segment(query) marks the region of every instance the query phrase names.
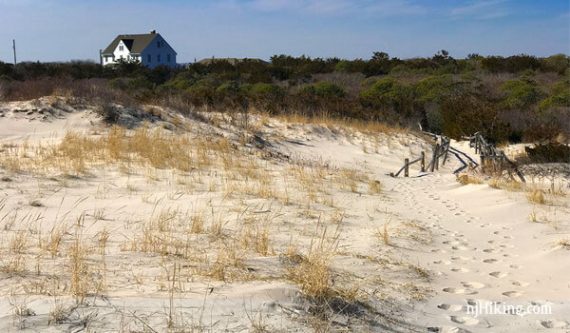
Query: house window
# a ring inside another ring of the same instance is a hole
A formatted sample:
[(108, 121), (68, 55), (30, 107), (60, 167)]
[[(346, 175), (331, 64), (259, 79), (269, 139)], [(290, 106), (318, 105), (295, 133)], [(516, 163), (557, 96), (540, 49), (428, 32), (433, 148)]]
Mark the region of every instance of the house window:
[(161, 62), (161, 56), (159, 53), (157, 56), (157, 62)]
[(150, 63), (151, 63), (151, 55), (149, 55), (151, 54), (147, 55), (147, 62)]
[(119, 51), (123, 51), (124, 49), (125, 48), (121, 45), (120, 47), (119, 45)]
[(157, 41), (157, 48), (160, 48), (161, 46), (161, 45), (160, 41)]
[(170, 63), (171, 61), (171, 55), (169, 54), (167, 54), (167, 62)]
[(105, 62), (109, 62), (109, 57), (107, 56), (103, 57), (105, 58)]

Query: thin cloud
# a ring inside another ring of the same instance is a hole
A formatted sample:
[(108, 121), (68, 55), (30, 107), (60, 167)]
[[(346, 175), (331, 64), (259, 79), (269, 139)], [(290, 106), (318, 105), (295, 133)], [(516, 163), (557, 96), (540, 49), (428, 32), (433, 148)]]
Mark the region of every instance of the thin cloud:
[(452, 8), (450, 14), (453, 18), (464, 18), (468, 17), (478, 19), (494, 19), (504, 17), (509, 15), (509, 12), (507, 8), (507, 0), (487, 0), (483, 1), (473, 1), (467, 5), (459, 7)]
[(426, 8), (420, 5), (404, 0), (387, 0), (385, 1), (375, 1), (370, 3), (365, 9), (368, 11), (385, 16), (410, 15), (414, 15), (423, 14), (427, 12)]
[(311, 12), (319, 14), (338, 14), (343, 13), (350, 12), (356, 9), (354, 5), (351, 1), (341, 0), (316, 0), (308, 2), (305, 9)]
[(297, 9), (304, 8), (306, 1), (302, 0), (253, 0), (245, 5), (255, 10), (262, 11), (271, 12), (276, 11)]
[(408, 0), (366, 0), (362, 1), (350, 0), (253, 0), (245, 4), (248, 8), (259, 11), (268, 12), (291, 11), (302, 13), (330, 15), (350, 15), (357, 14), (383, 16), (417, 15), (426, 12), (425, 8)]

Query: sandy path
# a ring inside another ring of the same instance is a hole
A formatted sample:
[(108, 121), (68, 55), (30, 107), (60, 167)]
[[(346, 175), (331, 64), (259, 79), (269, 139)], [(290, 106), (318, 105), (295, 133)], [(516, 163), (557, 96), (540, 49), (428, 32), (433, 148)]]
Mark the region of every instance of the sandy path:
[[(416, 318), (428, 326), (440, 326), (451, 330), (464, 329), (475, 333), (491, 330), (504, 332), (532, 330), (567, 331), (570, 312), (569, 268), (567, 254), (553, 251), (550, 244), (559, 238), (550, 226), (529, 223), (528, 217), (533, 208), (520, 195), (491, 189), (486, 185), (476, 185), (462, 186), (457, 184), (453, 176), (444, 172), (426, 177), (394, 180), (395, 194), (407, 209), (399, 210), (400, 214), (422, 221), (432, 227), (435, 235), (435, 243), (429, 253), (418, 253), (417, 258), (420, 264), (436, 273), (433, 283), (436, 295), (427, 302), (418, 305), (425, 318)], [(552, 315), (481, 315), (476, 318), (467, 313), (467, 306), (485, 305), (491, 302), (501, 302), (505, 305), (528, 307), (546, 305), (552, 309)]]
[[(570, 331), (570, 268), (567, 251), (552, 246), (556, 241), (568, 236), (570, 213), (568, 197), (561, 206), (534, 206), (527, 201), (525, 194), (494, 189), (485, 184), (464, 186), (459, 184), (452, 172), (460, 165), (453, 159), (438, 172), (420, 177), (413, 170), (410, 178), (393, 178), (386, 175), (400, 169), (404, 148), (372, 154), (356, 153), (353, 145), (326, 141), (312, 142), (310, 147), (304, 147), (301, 153), (307, 156), (319, 156), (337, 165), (361, 165), (384, 183), (389, 202), (378, 202), (378, 211), (384, 211), (405, 220), (415, 221), (431, 230), (434, 241), (429, 246), (413, 249), (397, 248), (402, 256), (433, 272), (432, 286), (435, 294), (425, 302), (420, 302), (406, 313), (408, 321), (449, 332), (525, 332), (529, 331), (566, 332)], [(528, 220), (531, 212), (540, 212), (549, 223), (533, 223)], [(476, 316), (468, 311), (492, 306), (498, 304), (489, 314), (483, 313)], [(516, 311), (508, 307), (519, 307), (523, 312), (552, 311), (545, 314), (524, 313), (520, 315), (505, 313)], [(460, 148), (476, 159), (473, 151), (464, 144)], [(503, 313), (492, 313), (497, 309)]]

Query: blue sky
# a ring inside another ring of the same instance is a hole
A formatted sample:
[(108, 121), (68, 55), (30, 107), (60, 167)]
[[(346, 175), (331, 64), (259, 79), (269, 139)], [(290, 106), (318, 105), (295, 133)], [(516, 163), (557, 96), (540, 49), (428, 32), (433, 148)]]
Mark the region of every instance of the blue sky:
[(463, 57), (470, 53), (486, 55), (508, 55), (524, 53), (543, 56), (559, 53), (570, 54), (570, 0), (309, 0), (154, 0), (0, 0), (0, 61), (10, 62), (12, 58), (11, 39), (17, 40), (19, 60), (60, 61), (87, 59), (98, 60), (98, 50), (105, 47), (119, 33), (144, 33), (154, 29), (161, 33), (178, 52), (178, 62), (188, 62), (207, 57), (257, 57), (267, 59), (274, 54), (308, 55), (314, 57), (369, 58), (374, 51), (383, 51), (400, 58), (432, 55), (441, 49), (446, 49), (455, 57)]

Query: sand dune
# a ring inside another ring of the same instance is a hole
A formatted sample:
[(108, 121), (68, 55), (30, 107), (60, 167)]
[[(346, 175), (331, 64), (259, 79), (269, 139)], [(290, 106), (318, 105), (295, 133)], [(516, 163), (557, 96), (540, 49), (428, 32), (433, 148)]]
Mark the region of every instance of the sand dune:
[[(393, 178), (388, 175), (401, 167), (403, 159), (430, 150), (430, 141), (416, 134), (397, 130), (374, 133), (339, 123), (309, 123), (252, 115), (247, 132), (239, 120), (216, 114), (204, 115), (210, 121), (192, 120), (163, 109), (153, 120), (122, 131), (104, 124), (90, 105), (69, 104), (62, 98), (0, 105), (0, 331), (170, 331), (293, 332), (316, 331), (473, 332), (565, 332), (570, 330), (570, 268), (569, 263), (570, 202), (566, 180), (558, 178), (554, 187), (541, 177), (521, 188), (491, 183), (481, 175), (482, 184), (460, 185), (452, 172), (460, 163), (452, 159), (436, 173), (421, 174), (414, 169), (410, 178)], [(552, 312), (535, 314), (470, 313), (475, 307), (493, 304)], [(539, 190), (544, 200), (540, 203), (527, 199), (530, 190)], [(475, 154), (465, 142), (453, 142), (466, 153)]]

